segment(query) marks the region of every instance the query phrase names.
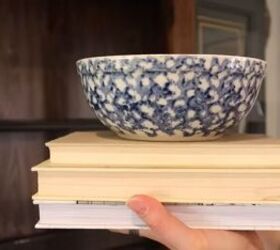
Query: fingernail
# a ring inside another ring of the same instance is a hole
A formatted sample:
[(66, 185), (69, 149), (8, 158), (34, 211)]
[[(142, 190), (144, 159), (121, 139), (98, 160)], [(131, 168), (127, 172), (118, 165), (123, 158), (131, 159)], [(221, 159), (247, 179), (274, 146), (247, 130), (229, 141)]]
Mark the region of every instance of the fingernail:
[(144, 204), (142, 200), (141, 200), (136, 197), (135, 198), (131, 198), (128, 202), (127, 204), (129, 208), (133, 210), (135, 212), (140, 216), (144, 216), (147, 213), (148, 207)]

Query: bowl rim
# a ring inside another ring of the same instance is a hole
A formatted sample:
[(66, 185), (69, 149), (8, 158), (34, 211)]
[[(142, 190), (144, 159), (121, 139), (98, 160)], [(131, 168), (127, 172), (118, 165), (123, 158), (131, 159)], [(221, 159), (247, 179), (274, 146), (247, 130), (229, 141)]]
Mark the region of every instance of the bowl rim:
[(111, 59), (116, 61), (120, 60), (129, 59), (151, 57), (159, 58), (166, 57), (190, 57), (207, 58), (211, 57), (226, 58), (233, 60), (236, 59), (244, 61), (245, 60), (253, 60), (258, 61), (265, 65), (266, 67), (267, 63), (265, 60), (257, 58), (244, 56), (235, 55), (217, 54), (183, 54), (177, 53), (179, 54), (167, 53), (161, 53), (159, 54), (128, 54), (112, 55), (100, 56), (88, 57), (80, 59), (76, 61), (77, 64), (81, 62), (86, 62), (89, 60), (98, 60)]

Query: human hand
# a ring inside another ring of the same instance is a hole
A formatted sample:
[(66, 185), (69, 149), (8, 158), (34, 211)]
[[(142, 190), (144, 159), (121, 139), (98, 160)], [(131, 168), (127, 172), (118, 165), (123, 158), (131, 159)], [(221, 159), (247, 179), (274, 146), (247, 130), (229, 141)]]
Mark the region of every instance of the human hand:
[(145, 237), (158, 241), (170, 249), (175, 250), (251, 250), (259, 250), (264, 249), (260, 238), (255, 231), (237, 231), (215, 230), (204, 230), (192, 229), (188, 227), (168, 212), (162, 204), (153, 198), (143, 195), (138, 195), (128, 201), (128, 207), (134, 211), (149, 227), (149, 230), (140, 230), (139, 235)]

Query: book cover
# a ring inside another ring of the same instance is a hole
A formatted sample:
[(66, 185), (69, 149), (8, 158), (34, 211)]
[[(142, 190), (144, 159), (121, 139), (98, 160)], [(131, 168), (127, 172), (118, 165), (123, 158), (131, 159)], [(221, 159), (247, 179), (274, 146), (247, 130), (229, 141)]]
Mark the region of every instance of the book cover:
[(262, 135), (254, 135), (240, 134), (224, 136), (220, 139), (215, 141), (199, 142), (146, 142), (125, 140), (118, 137), (109, 131), (100, 131), (96, 132), (75, 132), (47, 143), (50, 151), (50, 159), (51, 163), (90, 165), (94, 167), (149, 168), (248, 168), (280, 168), (280, 140), (268, 138)]

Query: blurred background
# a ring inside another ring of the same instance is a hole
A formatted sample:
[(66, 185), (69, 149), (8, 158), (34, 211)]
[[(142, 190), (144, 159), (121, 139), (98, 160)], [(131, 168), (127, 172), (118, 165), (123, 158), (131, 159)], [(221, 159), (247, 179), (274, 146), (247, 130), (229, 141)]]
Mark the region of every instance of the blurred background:
[[(251, 133), (265, 133), (271, 136), (280, 136), (280, 69), (280, 0), (118, 0), (0, 0), (0, 188), (0, 249), (43, 249), (92, 249), (165, 249), (161, 246), (151, 241), (129, 236), (124, 236), (101, 230), (33, 230), (38, 217), (37, 208), (31, 204), (31, 196), (36, 190), (36, 177), (30, 170), (32, 166), (47, 158), (48, 153), (44, 145), (46, 141), (74, 130), (94, 130), (103, 129), (102, 125), (95, 120), (83, 94), (75, 66), (75, 61), (81, 58), (102, 55), (150, 53), (203, 53), (241, 55), (265, 59), (268, 63), (268, 73), (257, 103), (248, 118), (239, 127), (239, 131)], [(272, 246), (280, 237), (275, 232), (270, 234)]]

